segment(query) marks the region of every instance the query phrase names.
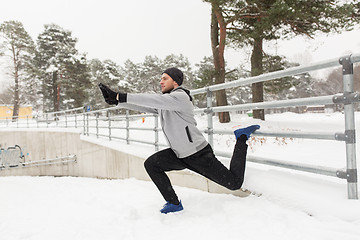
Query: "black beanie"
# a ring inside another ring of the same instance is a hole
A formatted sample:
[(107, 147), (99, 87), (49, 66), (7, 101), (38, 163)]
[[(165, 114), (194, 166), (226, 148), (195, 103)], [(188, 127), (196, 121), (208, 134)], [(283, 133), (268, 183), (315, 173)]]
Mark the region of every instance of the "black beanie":
[(183, 81), (183, 73), (180, 69), (173, 67), (167, 69), (162, 73), (165, 73), (169, 75), (179, 86), (182, 85)]

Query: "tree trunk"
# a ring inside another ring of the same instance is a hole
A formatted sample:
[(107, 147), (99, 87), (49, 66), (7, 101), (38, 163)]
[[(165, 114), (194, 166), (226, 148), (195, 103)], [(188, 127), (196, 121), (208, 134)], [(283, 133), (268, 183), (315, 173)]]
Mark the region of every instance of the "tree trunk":
[(14, 121), (18, 120), (20, 104), (19, 89), (19, 84), (18, 69), (16, 65), (15, 70), (15, 81), (14, 98), (14, 104), (13, 113), (13, 117), (12, 121)]
[(19, 72), (17, 55), (14, 47), (12, 47), (13, 56), (14, 70), (14, 78), (15, 84), (14, 95), (14, 99), (13, 116), (12, 120), (13, 122), (17, 120), (18, 120), (20, 104), (19, 89)]
[[(253, 52), (252, 50), (251, 61), (251, 76), (257, 76), (262, 74), (263, 72), (263, 64), (262, 66), (263, 58), (263, 53), (262, 49), (263, 43), (263, 37), (259, 37), (254, 39)], [(263, 82), (258, 82), (260, 83), (253, 83), (252, 86), (252, 95), (253, 97), (252, 102), (254, 103), (259, 102), (263, 102)], [(253, 110), (253, 118), (258, 119), (265, 120), (265, 116), (264, 109), (260, 109), (258, 110)]]
[[(211, 40), (213, 56), (214, 61), (215, 73), (215, 84), (225, 83), (225, 67), (224, 52), (226, 33), (226, 28), (225, 23), (220, 11), (213, 6), (212, 5), (211, 24)], [(225, 90), (221, 90), (216, 92), (216, 106), (224, 106), (228, 105), (226, 94)], [(230, 122), (230, 116), (229, 112), (219, 112), (219, 123), (225, 123)], [(219, 40), (219, 29), (220, 31), (220, 43)], [(220, 24), (220, 29), (218, 28)]]
[(58, 72), (56, 71), (54, 71), (52, 77), (52, 82), (53, 94), (52, 98), (53, 96), (53, 107), (55, 112), (58, 111), (59, 111), (59, 107), (58, 94), (58, 80), (57, 82), (58, 76)]

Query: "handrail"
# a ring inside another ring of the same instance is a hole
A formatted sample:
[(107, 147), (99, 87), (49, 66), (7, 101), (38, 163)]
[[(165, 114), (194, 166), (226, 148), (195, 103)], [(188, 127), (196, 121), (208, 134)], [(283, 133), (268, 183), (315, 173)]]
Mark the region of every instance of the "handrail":
[(309, 65), (294, 67), (279, 71), (267, 73), (260, 75), (252, 77), (245, 78), (241, 78), (238, 80), (233, 81), (201, 88), (195, 90), (191, 90), (190, 93), (193, 95), (205, 93), (209, 90), (213, 92), (216, 91), (250, 84), (254, 83), (263, 82), (275, 79), (287, 77), (301, 74), (322, 69), (339, 66), (339, 61), (344, 58), (349, 58), (351, 63), (355, 63), (360, 62), (360, 54), (353, 54), (349, 56), (345, 56), (340, 58), (323, 61), (315, 63)]

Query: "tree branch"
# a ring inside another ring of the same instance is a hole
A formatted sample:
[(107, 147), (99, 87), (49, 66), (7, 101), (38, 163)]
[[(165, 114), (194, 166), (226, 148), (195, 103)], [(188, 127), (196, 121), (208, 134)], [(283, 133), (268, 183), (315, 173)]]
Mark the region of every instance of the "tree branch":
[(294, 31), (296, 31), (300, 32), (304, 34), (310, 38), (313, 39), (313, 37), (308, 33), (299, 27), (295, 25), (295, 24), (290, 21), (283, 21), (288, 24), (289, 24)]

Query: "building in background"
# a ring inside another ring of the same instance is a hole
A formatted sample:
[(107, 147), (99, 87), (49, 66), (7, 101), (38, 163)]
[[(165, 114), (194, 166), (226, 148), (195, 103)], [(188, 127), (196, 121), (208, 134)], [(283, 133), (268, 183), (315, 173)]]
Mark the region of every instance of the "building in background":
[[(12, 119), (13, 113), (13, 105), (0, 105), (0, 120), (8, 119)], [(21, 105), (19, 111), (19, 119), (24, 119), (28, 118), (31, 119), (32, 117), (32, 106), (30, 105)]]

